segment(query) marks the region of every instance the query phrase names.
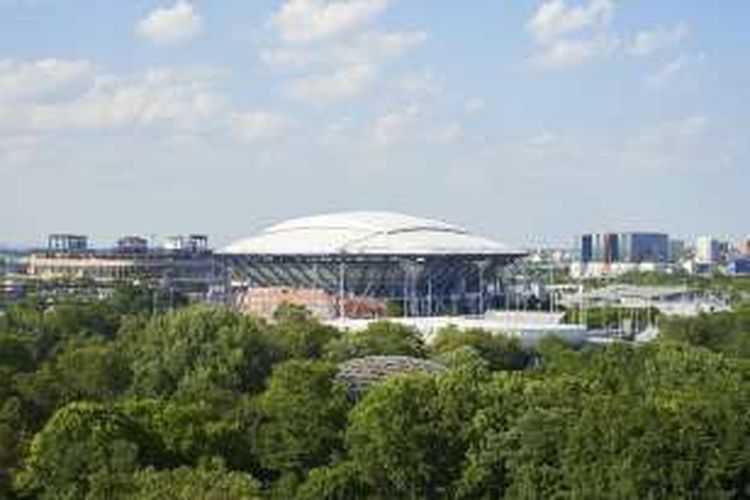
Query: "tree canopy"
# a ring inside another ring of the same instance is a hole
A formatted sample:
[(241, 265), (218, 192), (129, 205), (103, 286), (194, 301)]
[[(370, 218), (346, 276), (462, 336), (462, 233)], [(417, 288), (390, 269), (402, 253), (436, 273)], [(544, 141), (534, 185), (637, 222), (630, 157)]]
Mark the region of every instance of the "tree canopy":
[[(274, 320), (266, 321), (221, 308), (181, 307), (171, 311), (154, 308), (147, 290), (125, 290), (101, 302), (67, 300), (55, 305), (33, 300), (10, 306), (0, 321), (0, 498), (24, 499), (249, 498), (351, 499), (414, 498), (449, 499), (750, 498), (750, 311), (746, 308), (682, 319), (661, 318), (662, 338), (648, 345), (626, 343), (573, 348), (551, 338), (530, 349), (507, 337), (479, 330), (443, 329), (428, 346), (412, 328), (386, 321), (375, 322), (362, 332), (340, 331), (322, 324), (299, 307), (282, 308)], [(340, 380), (343, 363), (362, 356), (415, 356), (419, 362), (439, 366), (439, 370), (384, 375), (363, 393), (351, 394)]]

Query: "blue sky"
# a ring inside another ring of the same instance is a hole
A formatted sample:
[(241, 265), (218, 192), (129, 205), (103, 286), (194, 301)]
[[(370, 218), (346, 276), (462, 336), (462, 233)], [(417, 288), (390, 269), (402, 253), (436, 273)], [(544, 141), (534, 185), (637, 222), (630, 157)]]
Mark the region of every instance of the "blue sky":
[(750, 67), (748, 63), (750, 2), (744, 1), (488, 0), (288, 0), (158, 1), (0, 0), (0, 242), (38, 243), (49, 232), (74, 230), (106, 242), (126, 233), (166, 235), (183, 232), (205, 232), (222, 244), (290, 216), (353, 209), (386, 209), (447, 220), (517, 245), (569, 242), (573, 234), (589, 230), (655, 229), (686, 237), (700, 234), (747, 235), (747, 192), (750, 181)]

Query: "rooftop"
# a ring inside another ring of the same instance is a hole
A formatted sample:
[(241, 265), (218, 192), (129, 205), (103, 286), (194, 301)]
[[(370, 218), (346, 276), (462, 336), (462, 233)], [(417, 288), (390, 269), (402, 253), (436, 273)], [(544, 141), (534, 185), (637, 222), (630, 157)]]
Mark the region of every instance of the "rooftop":
[(439, 221), (389, 212), (345, 212), (292, 219), (269, 227), (256, 236), (240, 240), (227, 247), (224, 252), (232, 254), (283, 254), (294, 255), (317, 254), (343, 254), (429, 255), (452, 254), (481, 255), (523, 255), (524, 252), (512, 249), (504, 244), (491, 239), (471, 234), (466, 229)]

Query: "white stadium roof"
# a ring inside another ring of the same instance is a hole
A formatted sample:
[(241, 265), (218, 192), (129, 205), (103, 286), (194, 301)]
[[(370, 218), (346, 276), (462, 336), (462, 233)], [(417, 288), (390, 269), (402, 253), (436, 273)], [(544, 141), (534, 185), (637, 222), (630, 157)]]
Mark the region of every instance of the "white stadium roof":
[(496, 241), (468, 233), (465, 229), (437, 221), (388, 212), (345, 212), (292, 219), (263, 230), (259, 235), (237, 241), (224, 249), (224, 253), (235, 254), (307, 255), (328, 254), (403, 255), (438, 255), (453, 254), (476, 255), (520, 255), (525, 254)]

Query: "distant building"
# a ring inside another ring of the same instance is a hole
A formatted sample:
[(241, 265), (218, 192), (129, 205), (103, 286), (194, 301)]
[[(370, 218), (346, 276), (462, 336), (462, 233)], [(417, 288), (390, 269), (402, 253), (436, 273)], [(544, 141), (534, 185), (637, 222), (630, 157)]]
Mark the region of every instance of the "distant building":
[[(361, 302), (351, 306), (352, 312), (366, 313), (379, 303), (398, 304), (405, 316), (433, 316), (441, 314), (480, 314), (506, 298), (500, 283), (503, 271), (512, 263), (524, 257), (526, 253), (494, 240), (473, 234), (460, 227), (438, 221), (389, 212), (345, 212), (291, 219), (269, 227), (258, 234), (235, 242), (220, 252), (226, 266), (227, 282), (234, 291), (255, 288), (320, 289), (338, 298), (339, 308), (346, 308), (348, 298), (357, 297)], [(364, 298), (375, 299), (370, 303), (362, 302)]]
[(78, 252), (87, 250), (88, 246), (88, 241), (87, 237), (83, 235), (65, 234), (53, 234), (48, 237), (48, 242), (47, 249), (52, 252)]
[(585, 234), (581, 237), (580, 246), (580, 260), (584, 263), (594, 262), (609, 263), (664, 263), (670, 261), (670, 248), (668, 235), (661, 233), (633, 232), (625, 232), (623, 233), (599, 233)]
[(697, 264), (710, 265), (716, 264), (720, 260), (721, 250), (720, 243), (710, 236), (701, 236), (696, 239), (695, 256), (695, 260)]
[(737, 247), (738, 253), (742, 256), (750, 257), (750, 238), (748, 238), (743, 241), (740, 242)]
[(182, 251), (194, 253), (199, 253), (208, 251), (208, 237), (204, 235), (182, 235), (169, 237), (165, 243), (164, 248), (168, 250), (177, 251)]
[(676, 316), (694, 316), (699, 314), (731, 310), (725, 297), (708, 294), (704, 290), (690, 288), (686, 286), (641, 286), (618, 284), (588, 291), (581, 294), (568, 294), (560, 301), (568, 307), (606, 307), (626, 309), (640, 309), (647, 310), (653, 308), (658, 309), (661, 314)]
[(137, 236), (126, 236), (119, 239), (117, 243), (117, 250), (122, 253), (146, 253), (148, 250), (148, 241), (144, 238)]
[(750, 275), (750, 257), (746, 257), (742, 258), (738, 258), (730, 262), (727, 269), (728, 273), (734, 275)]
[(118, 282), (151, 282), (163, 287), (189, 294), (203, 294), (219, 280), (220, 268), (208, 246), (206, 237), (188, 237), (186, 245), (174, 250), (160, 249), (150, 249), (145, 239), (135, 236), (128, 236), (120, 239), (114, 249), (89, 249), (86, 236), (66, 235), (51, 235), (47, 251), (31, 251), (26, 262), (26, 273), (29, 278), (48, 281), (63, 280), (84, 280), (105, 287)]
[(579, 253), (579, 260), (571, 265), (571, 274), (576, 277), (596, 277), (621, 274), (632, 271), (662, 271), (669, 267), (668, 263), (672, 261), (672, 252), (668, 235), (662, 233), (640, 232), (625, 232), (621, 233), (592, 233), (582, 235), (578, 243)]

